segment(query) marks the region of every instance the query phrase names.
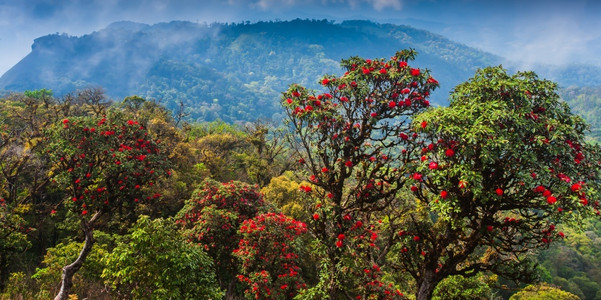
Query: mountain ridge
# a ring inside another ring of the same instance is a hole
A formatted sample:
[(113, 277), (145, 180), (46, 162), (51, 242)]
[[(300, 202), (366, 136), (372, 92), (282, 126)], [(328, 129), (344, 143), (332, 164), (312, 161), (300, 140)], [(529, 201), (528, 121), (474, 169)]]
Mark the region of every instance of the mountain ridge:
[[(126, 21), (115, 22), (103, 29), (78, 37), (61, 34), (47, 35), (34, 40), (31, 53), (0, 77), (0, 90), (19, 91), (47, 88), (60, 95), (90, 86), (102, 86), (109, 96), (118, 99), (134, 94), (159, 100), (172, 110), (182, 101), (194, 120), (250, 121), (259, 118), (280, 119), (279, 94), (291, 83), (299, 83), (318, 89), (317, 80), (324, 74), (340, 74), (339, 59), (357, 56), (368, 58), (388, 57), (403, 48), (414, 48), (419, 53), (414, 65), (428, 68), (441, 84), (441, 89), (432, 95), (433, 104), (444, 105), (449, 91), (457, 84), (468, 79), (476, 69), (491, 65), (508, 64), (503, 58), (452, 41), (440, 35), (406, 25), (382, 24), (364, 20), (354, 20), (337, 23), (333, 21), (296, 19), (288, 21), (274, 21), (202, 24), (184, 21), (173, 21), (151, 25)], [(563, 69), (549, 69), (549, 74), (562, 73)], [(600, 71), (591, 66), (588, 74)], [(563, 82), (578, 83), (583, 79)]]

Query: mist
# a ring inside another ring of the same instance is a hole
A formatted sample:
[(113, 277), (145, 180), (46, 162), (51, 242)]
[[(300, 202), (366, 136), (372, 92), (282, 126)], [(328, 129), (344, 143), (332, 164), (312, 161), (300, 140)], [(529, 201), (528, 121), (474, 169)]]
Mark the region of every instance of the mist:
[(464, 0), (445, 1), (431, 0), (229, 0), (204, 1), (182, 0), (149, 0), (135, 1), (113, 0), (72, 0), (62, 1), (40, 0), (22, 1), (0, 0), (0, 75), (5, 72), (29, 53), (34, 39), (48, 34), (61, 33), (79, 36), (103, 29), (111, 23), (124, 20), (150, 24), (180, 20), (202, 23), (300, 19), (326, 19), (335, 20), (362, 19), (408, 25), (429, 30), (461, 43), (504, 57), (513, 63), (525, 68), (538, 64), (558, 65), (576, 63), (601, 65), (601, 60), (597, 54), (601, 52), (601, 4), (593, 1), (538, 0), (534, 1)]

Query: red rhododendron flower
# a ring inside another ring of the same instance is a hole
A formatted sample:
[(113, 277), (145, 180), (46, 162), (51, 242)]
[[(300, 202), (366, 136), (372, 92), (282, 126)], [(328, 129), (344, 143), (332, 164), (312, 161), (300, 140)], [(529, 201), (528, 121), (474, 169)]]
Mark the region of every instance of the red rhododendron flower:
[(62, 124), (68, 124), (69, 122), (69, 120), (68, 119), (64, 119), (62, 122), (64, 123)]
[(431, 162), (429, 165), (429, 169), (433, 170), (438, 168), (438, 163), (436, 162)]
[(498, 188), (497, 187), (496, 191), (495, 191), (498, 196), (502, 196), (504, 193), (504, 191), (502, 189)]
[(413, 239), (415, 241), (419, 241), (420, 239), (420, 237), (418, 236), (414, 236)]
[(430, 77), (427, 79), (427, 83), (439, 84), (438, 83), (438, 81), (432, 77)]
[(551, 205), (555, 203), (556, 203), (557, 199), (553, 196), (549, 196), (548, 198), (547, 196), (547, 200), (548, 204), (552, 204)]
[(326, 85), (331, 81), (327, 78), (324, 78), (322, 81), (322, 85)]
[(422, 128), (426, 128), (428, 123), (426, 121), (422, 121), (424, 122), (421, 122), (421, 126)]
[(448, 148), (445, 152), (445, 156), (449, 157), (453, 157), (455, 155), (455, 151), (454, 150), (449, 148), (449, 150)]
[(314, 220), (319, 220), (320, 216), (318, 214), (314, 214), (313, 217)]
[(420, 74), (420, 69), (412, 68), (410, 71), (411, 75), (414, 76), (419, 76)]
[(572, 185), (571, 188), (572, 191), (575, 192), (579, 191), (581, 189), (581, 185), (578, 183), (576, 183)]
[(488, 225), (487, 227), (487, 231), (492, 232), (493, 230), (493, 226), (492, 225)]
[(345, 166), (350, 168), (351, 167), (353, 166), (353, 163), (349, 160), (348, 159), (345, 163)]
[(447, 195), (448, 197), (448, 192), (446, 190), (442, 190), (440, 194), (441, 198), (446, 199)]
[(402, 61), (400, 62), (399, 63), (399, 67), (402, 68), (407, 67), (408, 65), (406, 61)]
[(395, 101), (391, 101), (388, 103), (388, 107), (390, 108), (394, 108), (396, 106), (396, 102)]
[(337, 248), (338, 247), (339, 248), (343, 246), (343, 242), (341, 240), (337, 240), (335, 244)]
[(324, 173), (327, 173), (329, 171), (327, 167), (323, 167), (321, 171)]
[(338, 240), (342, 240), (345, 239), (345, 235), (341, 233), (342, 234), (340, 234), (337, 236)]

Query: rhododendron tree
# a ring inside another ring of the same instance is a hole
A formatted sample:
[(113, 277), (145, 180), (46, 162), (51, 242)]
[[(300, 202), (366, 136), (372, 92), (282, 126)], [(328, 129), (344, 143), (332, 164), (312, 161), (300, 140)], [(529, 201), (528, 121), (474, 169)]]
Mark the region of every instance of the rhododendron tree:
[(294, 83), (283, 93), (282, 102), (287, 114), (290, 128), (293, 133), (293, 150), (301, 168), (308, 172), (307, 179), (312, 184), (299, 187), (311, 200), (307, 209), (313, 218), (307, 228), (319, 242), (321, 265), (327, 265), (328, 281), (319, 284), (332, 299), (343, 297), (366, 297), (364, 282), (352, 274), (382, 263), (385, 254), (390, 248), (393, 239), (379, 237), (375, 225), (379, 218), (394, 219), (396, 195), (408, 179), (405, 167), (414, 152), (418, 151), (413, 141), (418, 136), (409, 126), (411, 116), (426, 109), (429, 105), (428, 96), (439, 84), (430, 76), (428, 71), (412, 67), (408, 64), (414, 57), (416, 52), (405, 50), (396, 53), (391, 59), (364, 59), (355, 57), (342, 61), (341, 66), (347, 71), (340, 77), (326, 75), (320, 81), (326, 92), (316, 93)]
[(554, 227), (560, 221), (580, 215), (599, 214), (598, 196), (600, 168), (599, 147), (584, 143), (585, 124), (581, 118), (572, 114), (569, 108), (556, 94), (556, 85), (550, 81), (538, 79), (534, 73), (524, 72), (510, 76), (500, 67), (479, 70), (471, 80), (456, 87), (451, 97), (450, 106), (432, 109), (415, 117), (412, 128), (420, 133), (420, 139), (412, 141), (423, 146), (423, 156), (410, 164), (415, 209), (407, 215), (398, 234), (401, 238), (394, 253), (393, 264), (398, 270), (411, 274), (417, 284), (416, 299), (429, 299), (437, 284), (443, 279), (452, 275), (473, 276), (482, 271), (488, 271), (516, 279), (527, 279), (530, 266), (524, 255), (538, 248), (543, 248), (553, 241), (565, 236)]
[(226, 298), (236, 294), (236, 288), (238, 269), (237, 259), (231, 253), (237, 248), (240, 237), (238, 230), (244, 221), (254, 218), (265, 204), (257, 186), (251, 186), (245, 183), (234, 181), (222, 183), (209, 179), (205, 179), (177, 215), (177, 223), (181, 225), (191, 242), (201, 244), (214, 261), (220, 286), (226, 291)]
[(62, 284), (59, 292), (55, 299), (67, 299), (72, 285), (73, 274), (81, 268), (94, 243), (93, 231), (100, 223), (102, 218), (114, 218), (116, 212), (134, 212), (136, 205), (142, 202), (152, 202), (161, 195), (150, 192), (154, 184), (169, 173), (169, 162), (165, 151), (161, 148), (160, 141), (151, 139), (145, 125), (118, 112), (111, 112), (105, 117), (82, 117), (66, 118), (51, 127), (46, 134), (47, 143), (46, 150), (53, 165), (50, 175), (53, 183), (64, 190), (66, 197), (62, 205), (78, 218), (85, 237), (84, 246), (78, 258), (71, 264), (63, 268)]
[(256, 216), (255, 218), (246, 220), (241, 224), (239, 232), (241, 236), (239, 243), (239, 248), (234, 250), (234, 254), (240, 261), (240, 273), (237, 278), (246, 285), (245, 295), (250, 299), (291, 299), (297, 294), (298, 290), (306, 287), (300, 266), (304, 249), (301, 238), (307, 231), (306, 224), (281, 214), (271, 212)]

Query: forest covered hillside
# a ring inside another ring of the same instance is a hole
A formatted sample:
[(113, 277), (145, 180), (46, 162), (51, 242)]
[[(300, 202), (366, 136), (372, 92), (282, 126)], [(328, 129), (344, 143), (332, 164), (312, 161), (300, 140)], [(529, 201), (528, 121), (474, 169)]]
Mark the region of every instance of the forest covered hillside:
[[(432, 94), (433, 104), (446, 105), (452, 88), (472, 75), (476, 69), (501, 64), (513, 72), (523, 67), (499, 57), (452, 41), (442, 36), (408, 26), (376, 23), (369, 21), (345, 21), (340, 23), (324, 20), (298, 20), (284, 21), (203, 24), (180, 21), (150, 25), (123, 21), (114, 23), (102, 30), (78, 37), (64, 34), (51, 34), (34, 40), (31, 53), (0, 78), (0, 90), (20, 92), (45, 88), (59, 96), (88, 87), (102, 87), (110, 98), (119, 99), (132, 95), (157, 100), (171, 110), (184, 106), (190, 120), (209, 121), (220, 119), (228, 122), (253, 121), (259, 118), (278, 120), (282, 119), (282, 111), (278, 103), (280, 93), (293, 81), (316, 89), (318, 78), (324, 73), (338, 73), (340, 60), (351, 56), (384, 57), (399, 49), (414, 48), (419, 54), (415, 65), (429, 68), (442, 87)], [(591, 65), (531, 66), (540, 76), (557, 82), (562, 88), (584, 88), (601, 85), (601, 68)], [(578, 114), (583, 104), (574, 104)], [(568, 97), (575, 98), (579, 95), (570, 92)], [(596, 119), (587, 118), (589, 122), (596, 124)]]
[(315, 88), (321, 74), (338, 72), (340, 60), (351, 56), (374, 57), (386, 57), (400, 49), (414, 48), (419, 54), (415, 65), (429, 68), (434, 76), (441, 84), (441, 89), (432, 95), (432, 102), (446, 105), (449, 91), (457, 84), (467, 79), (478, 68), (503, 63), (502, 58), (453, 42), (439, 35), (407, 26), (375, 23), (368, 21), (346, 21), (338, 24), (331, 21), (297, 20), (290, 21), (226, 24), (202, 24), (177, 21), (150, 25), (128, 22), (115, 23), (102, 30), (79, 37), (57, 34), (41, 37), (35, 40), (31, 53), (0, 78), (0, 90), (20, 91), (51, 88), (56, 96), (91, 86), (104, 88), (110, 97), (120, 99), (133, 94), (150, 99), (156, 99), (172, 110), (182, 101), (193, 120), (253, 121), (259, 117), (280, 119), (282, 111), (278, 104), (280, 93), (293, 81)]

